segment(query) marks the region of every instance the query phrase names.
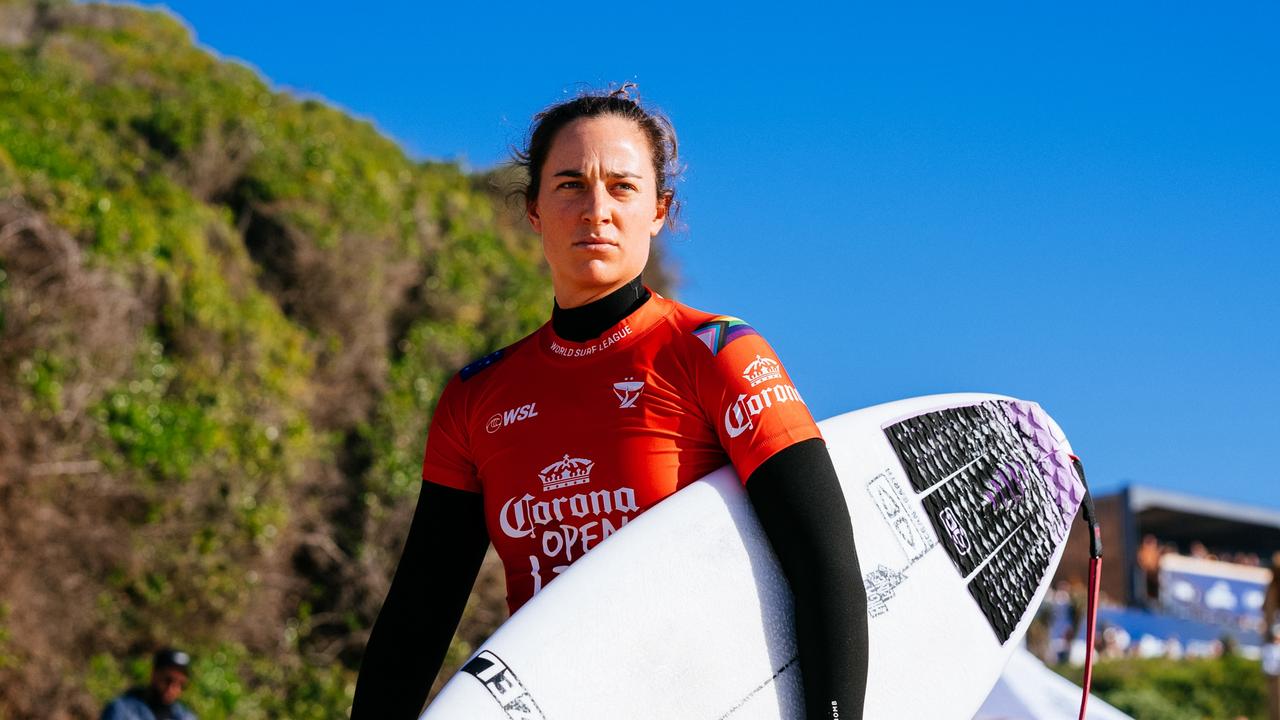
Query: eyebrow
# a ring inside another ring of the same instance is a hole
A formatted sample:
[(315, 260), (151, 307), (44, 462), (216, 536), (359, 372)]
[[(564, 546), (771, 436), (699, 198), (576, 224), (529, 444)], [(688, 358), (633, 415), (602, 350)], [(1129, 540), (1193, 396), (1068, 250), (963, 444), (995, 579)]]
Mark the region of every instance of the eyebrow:
[[(635, 173), (615, 171), (608, 173), (608, 177), (615, 179), (642, 179), (643, 176)], [(570, 169), (566, 169), (555, 173), (553, 177), (559, 177), (582, 178), (586, 174), (580, 170)]]

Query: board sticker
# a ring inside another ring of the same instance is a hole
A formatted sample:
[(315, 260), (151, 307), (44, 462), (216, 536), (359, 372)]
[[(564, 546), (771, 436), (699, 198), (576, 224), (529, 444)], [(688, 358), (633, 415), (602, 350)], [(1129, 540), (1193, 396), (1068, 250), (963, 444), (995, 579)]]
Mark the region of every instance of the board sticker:
[(463, 667), (461, 671), (471, 675), (481, 682), (502, 708), (510, 720), (545, 720), (545, 716), (516, 676), (504, 662), (490, 651), (481, 651)]
[(864, 576), (864, 585), (866, 592), (868, 614), (873, 618), (888, 612), (888, 601), (893, 598), (896, 589), (905, 579), (905, 575), (900, 572), (896, 572), (883, 565), (879, 565), (876, 570)]
[(936, 545), (933, 533), (927, 529), (919, 513), (915, 511), (912, 501), (903, 490), (901, 484), (890, 468), (886, 468), (867, 483), (867, 491), (885, 523), (893, 530), (898, 542), (906, 557), (908, 566), (922, 557)]

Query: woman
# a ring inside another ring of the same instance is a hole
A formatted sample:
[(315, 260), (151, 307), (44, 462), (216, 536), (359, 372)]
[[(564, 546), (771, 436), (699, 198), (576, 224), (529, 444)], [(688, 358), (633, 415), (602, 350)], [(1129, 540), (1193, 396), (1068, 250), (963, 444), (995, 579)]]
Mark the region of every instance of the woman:
[[(735, 464), (795, 595), (796, 627), (808, 718), (860, 718), (866, 671), (865, 598), (846, 505), (827, 451), (805, 405), (768, 343), (740, 319), (697, 311), (652, 293), (640, 283), (651, 241), (671, 219), (674, 204), (671, 173), (678, 155), (675, 133), (665, 118), (638, 105), (625, 86), (617, 92), (580, 96), (536, 115), (528, 147), (519, 160), (529, 175), (525, 196), (529, 223), (542, 238), (556, 296), (550, 322), (533, 334), (463, 369), (445, 388), (431, 425), (424, 462), (424, 483), (403, 556), (369, 640), (354, 703), (352, 718), (416, 718), (444, 657), (489, 542), (493, 541), (505, 565), (509, 606), (513, 612), (571, 562), (651, 505), (729, 461)], [(554, 516), (527, 511), (535, 499), (575, 510)], [(586, 495), (611, 501), (587, 503)]]

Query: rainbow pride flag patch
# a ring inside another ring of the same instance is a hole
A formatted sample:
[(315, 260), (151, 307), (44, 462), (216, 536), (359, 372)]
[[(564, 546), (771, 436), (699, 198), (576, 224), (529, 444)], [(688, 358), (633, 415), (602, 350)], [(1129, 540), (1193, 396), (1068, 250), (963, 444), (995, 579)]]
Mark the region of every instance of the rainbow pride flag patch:
[(720, 316), (699, 326), (691, 332), (715, 355), (731, 342), (741, 337), (760, 334), (741, 319), (729, 316)]

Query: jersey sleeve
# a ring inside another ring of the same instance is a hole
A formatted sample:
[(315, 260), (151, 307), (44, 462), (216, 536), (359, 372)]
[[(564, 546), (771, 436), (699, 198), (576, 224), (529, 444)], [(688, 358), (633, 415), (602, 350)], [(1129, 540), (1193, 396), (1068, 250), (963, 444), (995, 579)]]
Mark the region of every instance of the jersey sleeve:
[(422, 473), (423, 480), (460, 490), (479, 493), (482, 489), (475, 463), (471, 456), (467, 434), (464, 394), (459, 376), (455, 375), (445, 387), (431, 421), (425, 450)]
[(746, 481), (759, 465), (777, 452), (795, 443), (822, 436), (804, 400), (772, 348), (753, 328), (737, 318), (721, 317), (698, 326), (692, 334), (700, 341), (693, 343), (692, 351), (695, 357), (695, 382), (698, 399), (742, 481)]

